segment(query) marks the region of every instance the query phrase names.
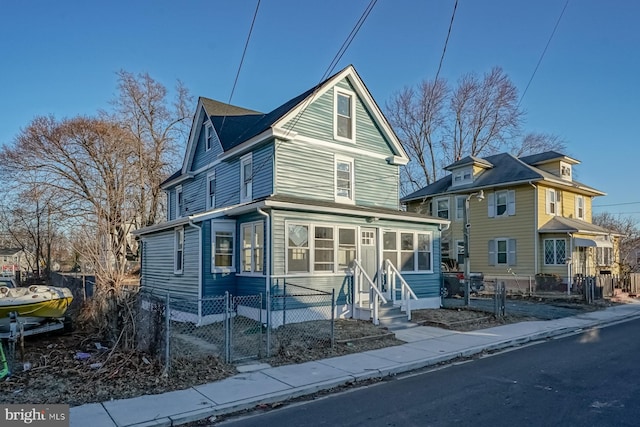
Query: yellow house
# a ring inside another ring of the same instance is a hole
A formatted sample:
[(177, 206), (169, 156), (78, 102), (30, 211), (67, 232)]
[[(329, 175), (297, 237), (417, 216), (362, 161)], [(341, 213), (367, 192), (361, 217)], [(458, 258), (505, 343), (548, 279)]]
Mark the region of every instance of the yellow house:
[(580, 277), (603, 273), (618, 274), (618, 235), (592, 223), (592, 199), (605, 193), (574, 180), (572, 168), (580, 161), (554, 151), (517, 158), (508, 153), (496, 154), (485, 158), (467, 157), (444, 168), (451, 174), (401, 199), (408, 209), (451, 220), (451, 227), (442, 235), (442, 260), (452, 268), (463, 270), (465, 261), (464, 228), (465, 210), (468, 218), (470, 271), (485, 273), (485, 277), (511, 275), (525, 276), (552, 275), (567, 284)]

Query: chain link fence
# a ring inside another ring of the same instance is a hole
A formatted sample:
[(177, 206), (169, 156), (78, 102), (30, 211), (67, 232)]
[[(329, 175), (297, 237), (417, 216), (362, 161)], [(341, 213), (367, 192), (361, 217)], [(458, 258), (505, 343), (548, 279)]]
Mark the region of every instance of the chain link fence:
[(273, 357), (308, 352), (318, 348), (334, 348), (335, 302), (335, 291), (327, 292), (294, 284), (282, 279), (276, 279), (271, 287), (271, 294), (268, 302), (269, 316), (267, 335), (267, 357)]
[(139, 349), (162, 361), (166, 372), (170, 372), (172, 366), (186, 360), (191, 362), (204, 361), (213, 356), (229, 363), (234, 363), (249, 360), (277, 359), (285, 354), (289, 359), (292, 354), (304, 353), (321, 348), (332, 348), (334, 344), (335, 298), (334, 293), (320, 291), (283, 282), (271, 287), (271, 295), (265, 300), (262, 295), (234, 296), (228, 294), (200, 299), (185, 299), (144, 289), (140, 290), (135, 311), (136, 337)]

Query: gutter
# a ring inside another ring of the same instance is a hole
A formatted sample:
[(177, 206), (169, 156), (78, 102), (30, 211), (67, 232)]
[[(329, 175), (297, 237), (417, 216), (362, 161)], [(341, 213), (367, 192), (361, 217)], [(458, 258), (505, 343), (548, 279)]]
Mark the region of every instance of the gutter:
[(197, 229), (199, 233), (198, 242), (198, 321), (196, 326), (201, 326), (202, 316), (203, 285), (202, 280), (202, 241), (203, 235), (202, 226), (196, 225), (190, 218), (188, 225), (193, 227)]

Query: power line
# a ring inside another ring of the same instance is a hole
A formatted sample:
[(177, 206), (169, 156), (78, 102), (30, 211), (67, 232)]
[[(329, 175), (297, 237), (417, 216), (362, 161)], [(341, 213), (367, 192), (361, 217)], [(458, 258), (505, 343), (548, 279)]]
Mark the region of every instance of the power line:
[[(332, 60), (327, 69), (311, 94), (306, 99), (299, 113), (297, 114), (292, 123), (288, 128), (285, 137), (290, 133), (306, 110), (314, 96), (319, 89), (319, 85), (328, 78), (333, 71), (359, 31), (377, 2), (377, 0), (371, 0), (349, 34)], [(251, 179), (253, 179), (258, 172), (273, 159), (267, 156), (264, 161), (256, 168), (252, 167)], [(240, 194), (241, 189), (230, 195), (223, 203), (224, 205)], [(282, 144), (281, 140), (274, 148), (274, 152)]]
[(518, 107), (519, 107), (540, 65), (542, 60), (543, 59), (553, 37), (557, 29), (567, 7), (570, 0), (566, 0), (565, 4), (557, 20), (553, 30), (540, 57), (530, 79), (529, 80), (518, 103)]
[(629, 202), (623, 203), (607, 204), (597, 205), (593, 205), (594, 208), (599, 207), (617, 206), (630, 205), (636, 204), (640, 204), (640, 201), (636, 202)]
[(445, 55), (453, 24), (458, 3), (458, 0), (456, 0), (454, 6), (448, 30), (443, 49), (439, 63), (435, 78), (435, 80), (434, 84), (437, 84), (437, 82), (441, 69)]
[[(241, 58), (234, 81), (230, 95), (227, 104), (231, 104), (231, 101), (234, 94), (235, 90), (239, 77), (243, 64), (247, 50), (252, 33), (257, 16), (261, 0), (258, 0), (256, 6), (249, 31), (246, 39)], [(221, 134), (224, 126), (225, 122), (227, 116), (225, 115), (222, 122), (220, 129)]]

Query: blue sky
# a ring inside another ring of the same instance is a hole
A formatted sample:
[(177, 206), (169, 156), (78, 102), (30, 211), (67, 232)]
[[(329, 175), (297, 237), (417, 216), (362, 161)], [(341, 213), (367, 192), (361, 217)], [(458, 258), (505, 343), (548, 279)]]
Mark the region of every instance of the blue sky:
[[(107, 107), (116, 90), (116, 71), (145, 72), (170, 87), (180, 78), (194, 95), (228, 101), (255, 7), (256, 0), (198, 1), (30, 1), (0, 1), (0, 143), (8, 143), (35, 115), (54, 114), (57, 118), (94, 113)], [(632, 0), (571, 0), (538, 70), (522, 102), (526, 115), (525, 130), (557, 134), (567, 142), (567, 153), (583, 163), (577, 167), (578, 179), (609, 194), (594, 201), (594, 210), (633, 215), (640, 224), (640, 193), (637, 189), (639, 138), (635, 126), (640, 116), (640, 31), (637, 22), (640, 12), (640, 3)], [(251, 40), (232, 103), (266, 112), (317, 83), (370, 0), (262, 0)], [(435, 77), (455, 0), (379, 0), (337, 68), (353, 63), (381, 107), (398, 90)], [(460, 0), (440, 77), (454, 81), (467, 72), (484, 73), (494, 66), (502, 67), (522, 93), (530, 78), (566, 1)]]

